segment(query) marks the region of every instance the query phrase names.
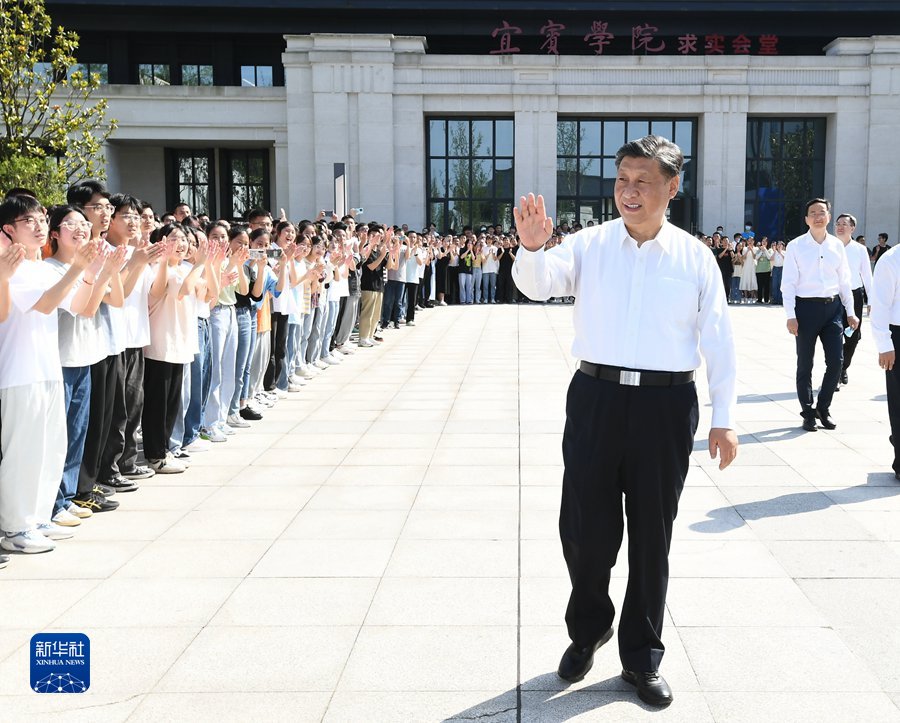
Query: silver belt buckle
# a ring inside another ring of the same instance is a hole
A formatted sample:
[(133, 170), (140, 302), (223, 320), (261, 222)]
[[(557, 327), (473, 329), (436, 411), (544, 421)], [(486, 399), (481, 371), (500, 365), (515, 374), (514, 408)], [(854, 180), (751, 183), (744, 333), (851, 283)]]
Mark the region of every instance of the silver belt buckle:
[(637, 371), (620, 370), (619, 385), (640, 386), (641, 373)]

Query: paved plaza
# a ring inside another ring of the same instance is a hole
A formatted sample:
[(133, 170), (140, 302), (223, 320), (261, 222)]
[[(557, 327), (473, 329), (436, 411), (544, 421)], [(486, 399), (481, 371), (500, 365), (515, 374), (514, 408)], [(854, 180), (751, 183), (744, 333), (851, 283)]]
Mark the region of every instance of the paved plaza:
[[(673, 541), (662, 672), (673, 688), (676, 702), (663, 712), (649, 709), (622, 680), (615, 643), (601, 650), (586, 680), (566, 688), (554, 673), (567, 641), (563, 617), (569, 585), (557, 535), (565, 390), (576, 364), (570, 357), (571, 307), (557, 305), (434, 308), (421, 314), (415, 329), (388, 330), (380, 348), (359, 351), (268, 411), (264, 420), (195, 459), (187, 474), (147, 479), (136, 493), (119, 494), (120, 511), (94, 516), (49, 555), (14, 556), (0, 578), (0, 720), (147, 721), (425, 722), (446, 720), (521, 721), (866, 721), (900, 721), (900, 485), (892, 474), (883, 377), (878, 368), (867, 318), (848, 386), (836, 395), (832, 411), (838, 430), (803, 433), (794, 391), (794, 353), (781, 308), (731, 307), (738, 341), (739, 459), (721, 473), (705, 451), (710, 412), (701, 374), (701, 424)], [(28, 641), (34, 632), (85, 632), (92, 642), (92, 687), (84, 695), (42, 695), (29, 691)], [(611, 589), (617, 608), (624, 593), (627, 560), (622, 552)]]

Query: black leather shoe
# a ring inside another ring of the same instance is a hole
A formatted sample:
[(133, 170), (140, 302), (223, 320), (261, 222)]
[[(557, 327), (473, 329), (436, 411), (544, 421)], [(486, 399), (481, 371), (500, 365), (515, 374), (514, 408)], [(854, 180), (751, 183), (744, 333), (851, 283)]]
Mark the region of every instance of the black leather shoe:
[(806, 431), (810, 432), (814, 432), (818, 429), (814, 417), (804, 417), (802, 428)]
[(821, 410), (817, 410), (817, 415), (822, 424), (823, 427), (828, 430), (832, 430), (836, 428), (836, 424), (830, 416), (828, 411)]
[(624, 681), (636, 686), (638, 696), (641, 700), (649, 705), (660, 707), (665, 707), (673, 703), (673, 694), (664, 678), (656, 671), (635, 672), (623, 669), (621, 676)]
[(840, 383), (845, 385), (848, 384), (848, 377), (847, 372), (846, 370), (842, 370), (840, 377)]
[(569, 646), (562, 657), (557, 672), (559, 677), (571, 683), (580, 682), (592, 668), (595, 651), (610, 640), (613, 634), (613, 630), (611, 626), (594, 645), (584, 648), (579, 648), (573, 643)]

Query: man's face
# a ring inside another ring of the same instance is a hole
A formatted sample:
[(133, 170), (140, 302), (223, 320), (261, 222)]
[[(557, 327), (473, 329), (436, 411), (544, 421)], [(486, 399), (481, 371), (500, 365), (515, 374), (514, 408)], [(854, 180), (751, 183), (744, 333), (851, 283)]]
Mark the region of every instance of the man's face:
[(6, 237), (4, 241), (21, 244), (30, 252), (40, 248), (47, 242), (48, 226), (48, 219), (42, 209), (36, 209), (19, 216), (10, 223), (4, 225), (3, 230)]
[(181, 222), (187, 217), (191, 215), (191, 210), (189, 206), (182, 204), (174, 209), (174, 216), (176, 221)]
[(152, 208), (147, 208), (142, 210), (140, 215), (141, 217), (140, 228), (142, 233), (149, 233), (155, 230), (156, 226), (154, 214)]
[(886, 238), (879, 236), (878, 239), (878, 243), (880, 246), (884, 246), (886, 243)]
[(96, 236), (109, 229), (110, 222), (113, 211), (113, 206), (108, 199), (99, 194), (95, 194), (84, 207), (87, 218), (92, 224), (92, 233)]
[(822, 231), (826, 230), (831, 218), (828, 208), (825, 203), (813, 203), (807, 210), (805, 220), (808, 226), (811, 231)]
[(141, 216), (137, 211), (129, 207), (125, 206), (113, 215), (109, 223), (109, 240), (117, 245), (128, 243), (132, 243), (140, 239), (141, 233)]
[(676, 195), (679, 185), (679, 177), (668, 178), (663, 174), (657, 161), (653, 159), (624, 157), (620, 163), (616, 178), (614, 194), (616, 206), (630, 233), (651, 237), (658, 231), (665, 218), (665, 213), (669, 200)]
[(855, 228), (855, 226), (849, 218), (845, 216), (838, 218), (835, 222), (835, 230), (837, 235), (842, 238), (848, 238), (852, 233)]
[(259, 228), (262, 228), (268, 231), (272, 231), (273, 222), (271, 216), (262, 216), (256, 217), (250, 220), (249, 225), (250, 230), (255, 230)]

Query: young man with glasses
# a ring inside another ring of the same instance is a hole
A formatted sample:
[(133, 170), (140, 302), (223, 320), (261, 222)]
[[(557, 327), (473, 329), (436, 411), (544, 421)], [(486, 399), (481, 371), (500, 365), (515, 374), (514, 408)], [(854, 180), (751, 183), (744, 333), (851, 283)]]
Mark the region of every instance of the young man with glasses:
[[(784, 308), (787, 315), (787, 331), (796, 337), (797, 364), (796, 389), (801, 406), (802, 428), (810, 433), (817, 430), (816, 419), (820, 421), (825, 429), (836, 429), (836, 424), (830, 416), (830, 405), (840, 377), (843, 355), (843, 335), (842, 310), (846, 311), (848, 326), (856, 331), (859, 324), (853, 304), (850, 269), (843, 243), (826, 230), (830, 221), (830, 202), (823, 198), (814, 198), (806, 203), (807, 233), (791, 241), (786, 248), (781, 286)], [(814, 406), (811, 376), (817, 339), (822, 342), (826, 366), (818, 397)]]
[(32, 197), (16, 196), (0, 204), (0, 251), (9, 270), (8, 248), (18, 259), (24, 247), (24, 258), (6, 281), (6, 299), (0, 296), (0, 334), (0, 416), (2, 423), (0, 434), (0, 526), (3, 536), (0, 546), (5, 550), (29, 553), (45, 552), (55, 549), (55, 540), (72, 537), (71, 531), (49, 522), (65, 464), (67, 434), (62, 373), (58, 345), (58, 307), (73, 315), (82, 312), (91, 295), (93, 285), (81, 282), (83, 273), (98, 254), (99, 244), (88, 242), (79, 248), (62, 278), (41, 259), (41, 250), (47, 240), (48, 222), (43, 207)]

